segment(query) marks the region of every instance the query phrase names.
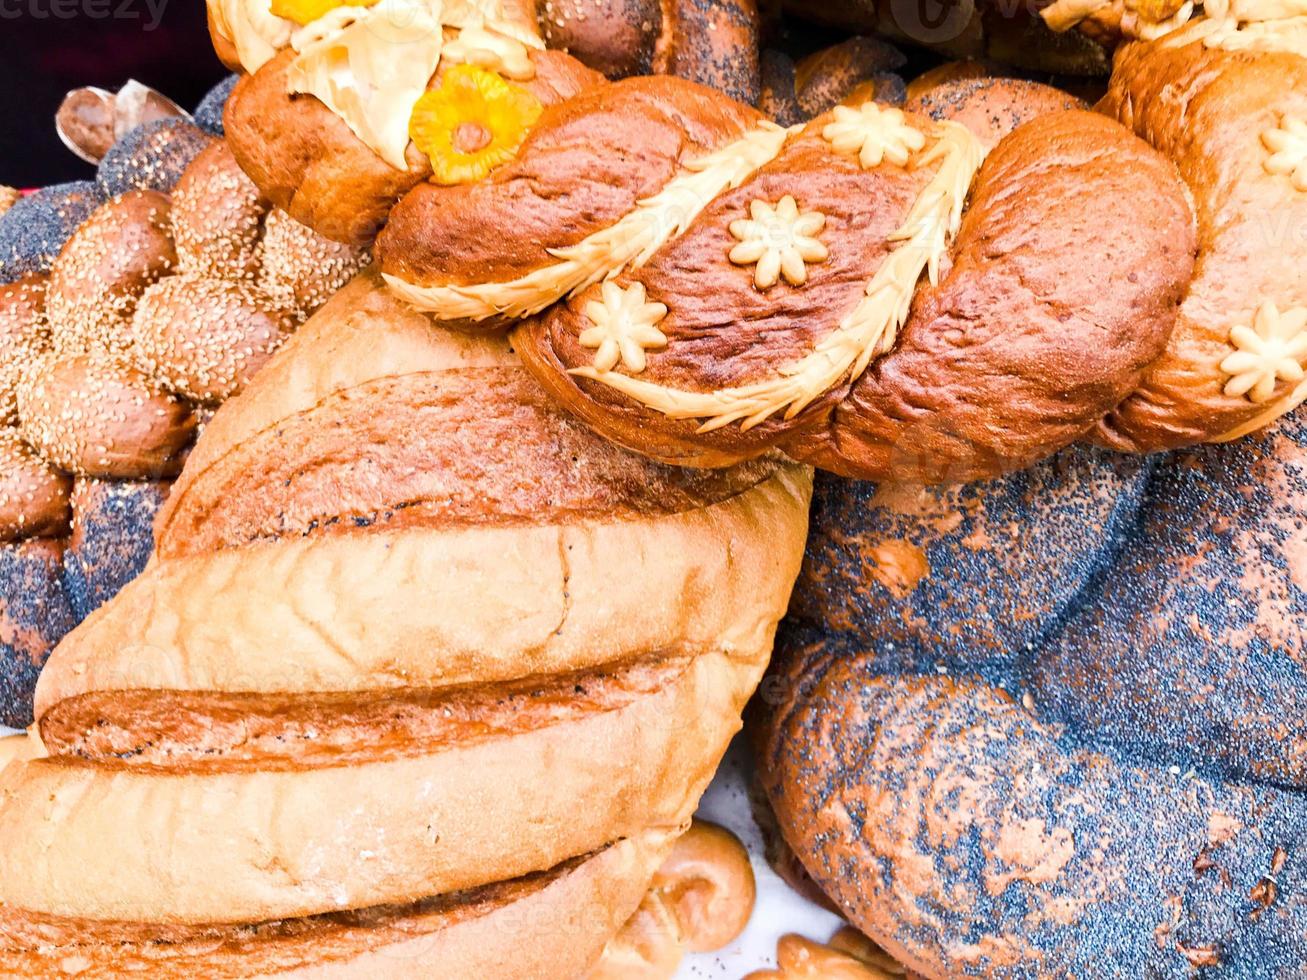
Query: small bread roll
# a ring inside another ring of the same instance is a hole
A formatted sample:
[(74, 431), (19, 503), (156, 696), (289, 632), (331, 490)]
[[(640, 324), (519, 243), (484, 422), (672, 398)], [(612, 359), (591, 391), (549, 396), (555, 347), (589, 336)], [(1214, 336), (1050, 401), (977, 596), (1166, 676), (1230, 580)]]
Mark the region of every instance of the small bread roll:
[(907, 100), (914, 101), (920, 99), (932, 90), (948, 83), (1005, 75), (1001, 68), (979, 60), (971, 59), (964, 59), (946, 62), (924, 72), (907, 83)]
[(71, 479), (47, 464), (23, 440), (16, 427), (0, 427), (0, 541), (12, 541), (27, 537), (62, 536), (69, 529)]
[(17, 422), (17, 387), (22, 371), (49, 346), (49, 330), (44, 316), (46, 284), (45, 276), (30, 276), (10, 284), (0, 285), (0, 424), (11, 425)]
[(586, 980), (668, 980), (675, 975), (686, 952), (711, 952), (725, 947), (741, 934), (751, 918), (756, 900), (756, 884), (748, 852), (739, 839), (723, 827), (695, 819), (660, 868), (639, 908), (607, 945), (600, 960), (587, 975)]
[(1036, 82), (1010, 78), (988, 77), (958, 77), (922, 91), (905, 105), (905, 109), (938, 120), (950, 120), (963, 124), (976, 136), (987, 151), (1018, 126), (1037, 117), (1063, 110), (1088, 108), (1080, 99), (1056, 88)]
[(279, 347), (296, 325), (294, 316), (244, 282), (186, 276), (172, 276), (149, 288), (142, 298), (132, 324), (136, 358), (146, 372), (173, 393), (203, 404), (217, 404), (238, 393)]
[(23, 377), (18, 394), (21, 431), (25, 439), (51, 463), (77, 475), (129, 479), (147, 479), (174, 475), (180, 470), (184, 450), (190, 443), (195, 423), (188, 407), (159, 388), (152, 380), (117, 356), (97, 352), (77, 355), (45, 354)]
[(247, 278), (255, 272), (262, 223), (270, 205), (239, 166), (225, 142), (216, 141), (199, 155), (182, 176), (172, 196), (172, 223), (179, 269), (184, 274), (223, 278)]
[(19, 199), (21, 195), (17, 189), (7, 185), (0, 185), (0, 215), (2, 215), (10, 209)]
[(46, 307), (56, 349), (65, 354), (83, 353), (97, 348), (125, 352), (130, 340), (128, 324), (143, 289), (172, 270), (176, 262), (170, 223), (170, 207), (167, 195), (153, 191), (131, 191), (102, 205), (78, 228), (53, 264), (47, 292)]
[[(898, 49), (876, 37), (852, 37), (840, 43), (819, 51), (798, 62), (795, 72), (795, 89), (797, 101), (808, 119), (829, 110), (844, 100), (860, 85), (901, 69), (907, 59)], [(899, 99), (880, 99), (880, 101), (901, 101), (901, 93)], [(877, 88), (890, 88), (882, 83)]]
[(258, 286), (279, 308), (293, 311), (300, 320), (306, 319), (372, 260), (366, 249), (333, 241), (323, 237), (277, 208), (267, 215), (259, 258)]
[(547, 45), (551, 48), (568, 52), (589, 67), (611, 78), (651, 73), (655, 48), (663, 18), (661, 0), (619, 0), (598, 4), (590, 0), (544, 0), (539, 5), (539, 20)]

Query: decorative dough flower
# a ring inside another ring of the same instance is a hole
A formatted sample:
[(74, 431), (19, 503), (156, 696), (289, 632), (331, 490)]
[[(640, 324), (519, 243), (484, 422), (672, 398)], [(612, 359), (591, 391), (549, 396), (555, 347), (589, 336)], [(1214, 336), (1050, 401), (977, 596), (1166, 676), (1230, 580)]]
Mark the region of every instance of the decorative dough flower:
[(840, 153), (857, 153), (863, 170), (879, 166), (886, 159), (899, 166), (905, 166), (913, 153), (922, 150), (926, 141), (925, 135), (907, 123), (905, 114), (899, 108), (878, 106), (875, 102), (866, 102), (857, 110), (844, 106), (837, 106), (834, 111), (834, 120), (823, 127), (822, 136)]
[(345, 6), (371, 7), (379, 0), (272, 0), (271, 11), (274, 15), (290, 20), (303, 27), (317, 20), (332, 10)]
[(666, 348), (668, 338), (655, 326), (669, 311), (663, 303), (648, 303), (644, 285), (637, 282), (624, 290), (612, 281), (604, 281), (601, 290), (601, 301), (591, 301), (586, 304), (585, 315), (595, 325), (580, 333), (579, 342), (583, 347), (597, 350), (593, 364), (598, 371), (609, 371), (620, 361), (629, 372), (639, 373), (645, 369), (647, 362), (645, 350)]
[(1231, 376), (1223, 391), (1227, 396), (1238, 397), (1247, 394), (1251, 401), (1258, 404), (1269, 401), (1279, 380), (1297, 382), (1304, 379), (1303, 358), (1307, 356), (1307, 308), (1297, 308), (1281, 313), (1273, 302), (1262, 303), (1256, 314), (1254, 326), (1238, 325), (1231, 330), (1229, 340), (1236, 350), (1221, 362), (1221, 370)]
[(828, 257), (829, 250), (816, 236), (825, 226), (825, 215), (815, 211), (800, 211), (793, 196), (786, 195), (774, 207), (761, 200), (754, 200), (750, 206), (751, 219), (740, 219), (731, 223), (729, 231), (739, 242), (729, 253), (730, 262), (739, 265), (756, 264), (754, 276), (755, 285), (760, 289), (767, 289), (776, 284), (782, 275), (790, 285), (801, 286), (807, 281), (806, 262), (820, 263)]
[(496, 167), (512, 159), (542, 111), (541, 105), (532, 93), (479, 66), (461, 63), (450, 68), (443, 74), (438, 88), (426, 92), (417, 100), (410, 122), (410, 134), (417, 147), (430, 158), (435, 182), (448, 185), (473, 182), (482, 179)]
[(1307, 123), (1300, 119), (1285, 116), (1278, 128), (1265, 131), (1262, 135), (1262, 142), (1271, 154), (1265, 161), (1265, 169), (1271, 174), (1289, 176), (1296, 191), (1307, 192)]

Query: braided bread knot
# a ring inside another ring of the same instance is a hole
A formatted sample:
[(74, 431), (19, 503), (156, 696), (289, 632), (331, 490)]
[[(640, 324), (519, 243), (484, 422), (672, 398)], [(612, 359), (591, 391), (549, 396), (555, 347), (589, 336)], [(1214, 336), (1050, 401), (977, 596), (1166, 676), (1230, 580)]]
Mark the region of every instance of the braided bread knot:
[[(555, 397), (608, 437), (659, 460), (725, 466), (778, 447), (799, 460), (857, 476), (975, 476), (1025, 465), (1084, 434), (1136, 386), (1142, 365), (1162, 353), (1191, 264), (1191, 221), (1183, 190), (1165, 161), (1118, 126), (1086, 113), (1070, 112), (1033, 120), (1000, 143), (986, 166), (987, 138), (950, 119), (934, 121), (860, 99), (786, 131), (712, 92), (669, 79), (629, 79), (546, 108), (515, 158), (483, 183), (452, 187), (418, 186), (397, 204), (376, 244), (379, 262), (390, 289), (417, 307), (470, 330), (515, 327), (514, 342), (529, 368)], [(1142, 212), (1151, 218), (1117, 248), (1125, 274), (1103, 270), (1111, 285), (1052, 290), (1049, 268), (1084, 251), (1086, 226), (1104, 238)], [(1023, 327), (1006, 338), (977, 305), (982, 291), (1003, 299)], [(1037, 405), (999, 398), (1003, 376), (1016, 375)], [(1049, 238), (1047, 248), (1021, 242), (1022, 218)], [(1079, 366), (1064, 356), (1077, 338), (1097, 355)], [(904, 463), (899, 446), (922, 444), (925, 451), (916, 464)], [(1021, 160), (1043, 154), (1051, 166), (1032, 172)], [(1098, 163), (1106, 150), (1121, 166), (1110, 175)], [(1019, 216), (1007, 203), (1019, 194), (1027, 211)], [(923, 421), (939, 434), (919, 438)], [(940, 343), (953, 350), (940, 366)], [(1111, 342), (1096, 340), (1107, 324)]]

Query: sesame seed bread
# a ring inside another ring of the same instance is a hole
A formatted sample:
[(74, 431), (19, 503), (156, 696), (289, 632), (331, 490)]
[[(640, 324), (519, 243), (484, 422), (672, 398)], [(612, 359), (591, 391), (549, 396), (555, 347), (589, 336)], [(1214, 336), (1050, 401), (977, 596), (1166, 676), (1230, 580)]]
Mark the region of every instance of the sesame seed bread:
[(39, 667), (60, 636), (139, 572), (152, 545), (152, 521), (202, 424), (215, 406), (239, 392), (299, 324), (369, 260), (364, 251), (325, 240), (273, 208), (240, 169), (225, 142), (204, 136), (200, 152), (164, 162), (181, 173), (174, 192), (132, 189), (95, 207), (70, 232), (46, 275), (26, 275), (0, 285), (0, 424), (0, 549), (12, 560), (0, 562), (0, 609), (16, 629), (0, 641), (0, 721), (19, 727), (30, 723), (32, 690)]

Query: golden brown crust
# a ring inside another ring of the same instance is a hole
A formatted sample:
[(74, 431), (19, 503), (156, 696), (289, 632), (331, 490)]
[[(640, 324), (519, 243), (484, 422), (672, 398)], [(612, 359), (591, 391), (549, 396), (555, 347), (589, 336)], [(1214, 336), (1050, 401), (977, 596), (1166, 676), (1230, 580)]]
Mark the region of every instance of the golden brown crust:
[(239, 167), (226, 141), (217, 141), (199, 154), (183, 174), (172, 194), (172, 223), (180, 273), (234, 279), (246, 279), (254, 274), (258, 261), (258, 245), (269, 203)]
[(1281, 314), (1307, 307), (1307, 272), (1299, 258), (1299, 229), (1307, 225), (1307, 193), (1296, 189), (1288, 177), (1270, 172), (1265, 165), (1272, 151), (1262, 140), (1286, 119), (1307, 119), (1307, 61), (1297, 55), (1268, 52), (1227, 52), (1198, 42), (1180, 45), (1165, 40), (1154, 43), (1134, 43), (1121, 50), (1104, 108), (1176, 161), (1193, 199), (1197, 222), (1198, 265), (1165, 355), (1148, 371), (1139, 390), (1101, 424), (1094, 440), (1114, 448), (1137, 451), (1166, 449), (1220, 437), (1260, 418), (1297, 388), (1296, 382), (1277, 377), (1273, 392), (1265, 402), (1224, 392), (1233, 377), (1221, 364), (1239, 349), (1230, 339), (1233, 327), (1253, 327), (1263, 304), (1273, 302)]
[(47, 464), (25, 443), (16, 427), (0, 427), (0, 541), (12, 541), (26, 537), (61, 536), (67, 533), (71, 516), (69, 500), (72, 480)]
[[(862, 166), (857, 156), (835, 152), (826, 134), (840, 127), (819, 118), (738, 188), (711, 201), (684, 232), (642, 264), (572, 296), (522, 325), (514, 335), (528, 366), (554, 397), (606, 436), (657, 459), (717, 467), (779, 447), (798, 458), (849, 476), (872, 479), (971, 479), (1023, 466), (1080, 437), (1127, 395), (1164, 345), (1192, 264), (1188, 204), (1172, 166), (1126, 130), (1093, 113), (1057, 111), (1066, 97), (1042, 87), (986, 82), (980, 99), (944, 100), (942, 113), (960, 112), (984, 124), (983, 140), (1011, 131), (976, 178), (969, 208), (938, 287), (919, 286), (911, 314), (888, 350), (850, 386), (847, 372), (811, 392), (799, 411), (776, 410), (758, 424), (701, 427), (706, 416), (677, 417), (678, 392), (720, 402), (722, 393), (779, 378), (844, 327), (883, 268), (904, 258), (895, 235), (944, 166)], [(762, 280), (762, 266), (740, 268), (738, 243), (785, 199), (819, 235), (799, 284)], [(657, 306), (657, 343), (634, 368), (623, 361), (604, 377), (592, 337), (598, 311), (631, 291)], [(636, 400), (621, 383), (629, 379), (660, 397), (668, 391), (671, 407)], [(1113, 262), (1065, 275), (1086, 251), (1113, 254)], [(936, 132), (921, 117), (907, 117), (908, 133)], [(906, 301), (914, 293), (912, 279), (899, 284)], [(533, 161), (529, 146), (518, 165)]]
[(351, 980), (358, 977), (383, 977), (387, 980), (425, 980), (436, 963), (449, 976), (494, 977), (506, 980), (548, 980), (560, 971), (579, 976), (638, 900), (652, 871), (672, 843), (668, 834), (649, 833), (539, 874), (416, 903), (233, 928), (216, 926), (198, 930), (142, 930), (129, 924), (105, 924), (12, 912), (0, 913), (0, 969), (15, 980), (39, 980), (70, 969), (88, 980), (108, 980), (141, 971), (158, 980), (184, 980), (199, 975), (215, 980), (239, 980), (253, 976), (286, 980)]
[(388, 165), (354, 135), (345, 122), (312, 95), (289, 96), (287, 70), (296, 53), (288, 48), (255, 73), (239, 80), (224, 111), (224, 131), (235, 159), (269, 200), (297, 220), (332, 240), (359, 245), (370, 243), (398, 198), (430, 175), (429, 161), (410, 143), (406, 153), (408, 169), (402, 172)]
[(416, 689), (324, 696), (195, 692), (125, 691), (99, 692), (66, 699), (44, 714), (38, 727), (51, 754), (86, 759), (108, 769), (182, 769), (191, 773), (222, 773), (364, 764), (377, 756), (409, 758), (493, 739), (540, 731), (551, 724), (567, 724), (604, 712), (620, 710), (659, 691), (687, 669), (688, 657), (643, 658), (598, 669), (518, 680), (456, 686), (445, 690)]
[[(288, 95), (287, 69), (296, 53), (288, 48), (257, 72), (240, 80), (227, 104), (223, 123), (231, 149), (241, 166), (271, 202), (327, 239), (354, 245), (367, 245), (373, 240), (397, 201), (432, 175), (429, 160), (410, 142), (406, 151), (408, 170), (401, 172), (386, 163), (354, 135), (345, 122), (312, 95)], [(531, 51), (536, 76), (524, 84), (542, 104), (552, 104), (603, 81), (600, 77), (562, 53)]]
[(22, 374), (50, 344), (50, 334), (44, 311), (47, 280), (45, 276), (28, 276), (10, 284), (0, 285), (0, 424), (11, 425), (17, 421), (17, 390)]
[[(1143, 372), (1165, 347), (1177, 307), (1194, 265), (1188, 204), (1171, 165), (1136, 139), (1096, 113), (1066, 112), (1044, 116), (1016, 130), (990, 155), (978, 178), (954, 251), (952, 269), (937, 289), (922, 289), (896, 349), (872, 365), (836, 407), (822, 433), (786, 444), (786, 450), (797, 458), (851, 477), (949, 482), (974, 480), (1027, 466), (1079, 438), (1135, 388)], [(1114, 261), (1069, 272), (1084, 254), (1111, 254)]]
[(557, 261), (547, 250), (573, 245), (592, 233), (608, 227), (667, 184), (680, 165), (737, 137), (758, 118), (755, 112), (679, 79), (635, 78), (602, 87), (545, 110), (516, 158), (480, 183), (447, 187), (425, 184), (403, 198), (377, 242), (376, 254), (382, 272), (421, 286), (510, 281)]
[[(774, 365), (802, 357), (857, 300), (865, 283), (890, 251), (889, 239), (929, 175), (893, 168), (865, 172), (856, 160), (831, 154), (815, 125), (747, 183), (710, 203), (685, 235), (664, 248), (643, 268), (615, 277), (617, 284), (640, 283), (669, 309), (657, 328), (668, 337), (668, 350), (651, 357), (642, 379), (690, 390), (707, 390), (752, 382), (771, 375)], [(815, 425), (841, 393), (833, 390), (795, 420), (778, 417), (747, 431), (732, 425), (710, 434), (698, 434), (700, 420), (673, 420), (633, 403), (623, 395), (598, 382), (574, 378), (566, 371), (592, 363), (596, 352), (580, 343), (589, 304), (600, 297), (600, 287), (591, 287), (523, 325), (514, 335), (526, 364), (556, 398), (617, 443), (667, 461), (691, 465), (724, 465), (762, 454), (783, 435)], [(825, 214), (824, 241), (841, 243), (825, 262), (810, 266), (802, 290), (780, 284), (768, 291), (758, 290), (749, 272), (723, 260), (736, 242), (729, 229), (733, 220), (748, 216), (752, 200), (776, 201), (800, 184), (799, 207)]]
[(156, 191), (138, 190), (128, 192), (101, 206), (79, 227), (53, 264), (46, 292), (46, 311), (56, 349), (68, 356), (98, 350), (125, 353), (130, 345), (130, 319), (142, 290), (174, 269), (177, 261), (172, 239), (169, 197)]
[(22, 435), (45, 459), (67, 472), (84, 476), (137, 479), (144, 474), (158, 478), (173, 475), (181, 469), (182, 455), (193, 435), (194, 421), (187, 406), (160, 390), (152, 380), (121, 358), (99, 352), (69, 356), (44, 355), (25, 373), (19, 387), (18, 402)]

